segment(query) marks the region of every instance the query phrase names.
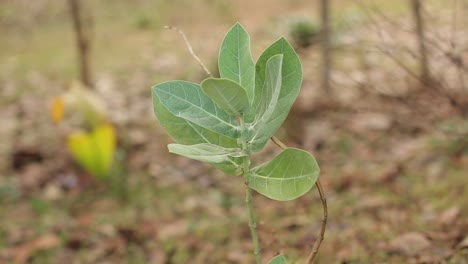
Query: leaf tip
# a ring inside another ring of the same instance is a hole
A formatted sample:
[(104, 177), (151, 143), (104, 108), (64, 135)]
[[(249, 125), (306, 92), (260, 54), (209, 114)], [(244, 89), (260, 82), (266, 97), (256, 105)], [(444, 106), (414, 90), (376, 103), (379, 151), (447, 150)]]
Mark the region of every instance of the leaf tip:
[(234, 24), (233, 28), (234, 27), (239, 27), (243, 28), (242, 24), (238, 21)]
[(280, 44), (284, 46), (286, 46), (291, 49), (294, 50), (294, 48), (292, 46), (285, 37), (281, 37), (274, 43)]
[(246, 33), (247, 33), (246, 29), (244, 27), (241, 23), (237, 21), (231, 28), (228, 33), (232, 31), (233, 30), (240, 30)]

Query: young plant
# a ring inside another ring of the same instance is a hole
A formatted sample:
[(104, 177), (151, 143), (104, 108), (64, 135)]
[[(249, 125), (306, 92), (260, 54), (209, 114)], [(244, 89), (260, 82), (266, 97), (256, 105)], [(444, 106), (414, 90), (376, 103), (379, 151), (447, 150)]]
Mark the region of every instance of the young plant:
[[(303, 195), (311, 189), (318, 179), (319, 168), (313, 156), (304, 150), (293, 148), (286, 148), (269, 162), (253, 167), (250, 158), (251, 153), (261, 151), (282, 124), (298, 95), (302, 81), (302, 70), (300, 60), (291, 45), (282, 37), (264, 51), (255, 64), (252, 58), (250, 48), (250, 37), (240, 24), (235, 24), (226, 35), (221, 46), (218, 63), (221, 78), (207, 78), (199, 84), (178, 80), (161, 83), (151, 88), (155, 113), (161, 125), (177, 144), (169, 144), (168, 148), (170, 152), (211, 164), (228, 175), (243, 176), (246, 188), (246, 200), (249, 216), (249, 225), (253, 241), (256, 263), (262, 262), (256, 226), (256, 220), (252, 198), (252, 189), (273, 200), (284, 201), (293, 200)], [(285, 258), (281, 255), (272, 259), (269, 263), (286, 263)]]
[(79, 83), (75, 82), (68, 91), (61, 96), (54, 99), (51, 108), (51, 117), (56, 125), (66, 120), (69, 128), (66, 133), (66, 144), (70, 153), (77, 163), (81, 166), (91, 175), (99, 179), (103, 179), (108, 178), (113, 166), (113, 162), (116, 151), (116, 133), (114, 128), (108, 120), (104, 102), (94, 93)]

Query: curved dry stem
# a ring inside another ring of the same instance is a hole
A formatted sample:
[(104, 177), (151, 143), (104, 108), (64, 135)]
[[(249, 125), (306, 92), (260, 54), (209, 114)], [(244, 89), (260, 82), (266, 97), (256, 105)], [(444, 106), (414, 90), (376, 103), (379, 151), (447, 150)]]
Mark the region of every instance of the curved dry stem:
[(322, 187), (319, 179), (317, 179), (316, 184), (317, 189), (322, 203), (323, 214), (321, 228), (318, 239), (316, 240), (312, 249), (311, 253), (310, 253), (306, 263), (308, 264), (312, 264), (314, 262), (315, 258), (317, 255), (321, 244), (324, 239), (325, 232), (326, 228), (328, 213), (326, 197)]
[[(320, 199), (322, 204), (323, 214), (322, 218), (321, 229), (318, 238), (314, 243), (313, 247), (307, 259), (306, 263), (308, 264), (312, 264), (314, 261), (317, 255), (322, 242), (324, 239), (325, 232), (326, 228), (328, 213), (327, 203), (325, 195), (319, 179), (318, 178), (315, 184), (319, 193)], [(283, 150), (287, 148), (287, 146), (274, 136), (271, 139), (275, 144)]]
[(212, 76), (210, 72), (207, 68), (203, 63), (199, 57), (197, 56), (193, 50), (193, 49), (184, 32), (178, 28), (176, 27), (166, 25), (164, 28), (167, 29), (173, 30), (179, 33), (182, 37), (190, 53), (199, 64), (203, 70), (204, 70), (207, 75)]

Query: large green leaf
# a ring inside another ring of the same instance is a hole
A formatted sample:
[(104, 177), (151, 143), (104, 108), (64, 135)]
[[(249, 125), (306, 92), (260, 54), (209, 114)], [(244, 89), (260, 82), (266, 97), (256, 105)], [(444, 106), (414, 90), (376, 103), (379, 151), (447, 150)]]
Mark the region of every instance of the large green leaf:
[(272, 199), (283, 201), (292, 200), (303, 195), (310, 190), (315, 183), (318, 177), (320, 171), (317, 162), (311, 154), (303, 150), (292, 148), (288, 148), (282, 152), (270, 161), (251, 170), (248, 176), (248, 186), (260, 193)]
[(237, 140), (212, 131), (199, 126), (185, 119), (176, 116), (167, 110), (167, 109), (161, 102), (159, 98), (156, 94), (153, 87), (152, 93), (154, 112), (160, 123), (174, 141), (181, 144), (190, 145), (201, 143), (209, 143), (219, 145), (225, 147), (237, 147)]
[(202, 91), (215, 102), (218, 106), (224, 110), (229, 114), (235, 116), (239, 116), (246, 111), (249, 107), (249, 103), (245, 89), (237, 83), (228, 79), (208, 78), (201, 83)]
[(169, 152), (180, 155), (197, 160), (209, 163), (217, 163), (230, 162), (230, 157), (241, 157), (243, 152), (238, 148), (225, 148), (215, 145), (207, 143), (203, 143), (199, 144), (192, 145), (172, 144), (168, 145)]
[(263, 134), (256, 138), (255, 142), (252, 142), (252, 151), (260, 151), (265, 145), (271, 136), (273, 136), (286, 118), (291, 108), (299, 93), (302, 81), (302, 69), (300, 61), (296, 53), (289, 43), (283, 38), (281, 38), (264, 51), (256, 63), (255, 86), (255, 98), (253, 103), (254, 109), (247, 118), (247, 122), (252, 122), (255, 118), (256, 110), (260, 107), (265, 87), (267, 63), (269, 59), (278, 54), (283, 54), (281, 91), (273, 113), (264, 125), (263, 131), (269, 132)]
[(229, 79), (236, 82), (245, 88), (250, 102), (252, 102), (254, 97), (255, 77), (255, 66), (251, 55), (250, 46), (250, 37), (243, 27), (237, 22), (229, 31), (226, 35), (222, 43), (220, 51), (218, 63), (220, 75), (223, 78)]
[(215, 104), (212, 100), (203, 93), (199, 85), (194, 83), (183, 81), (170, 81), (156, 85), (153, 89), (154, 92), (166, 109), (174, 115), (180, 117), (207, 129), (224, 135), (229, 137), (236, 138), (239, 136), (239, 128), (234, 117), (229, 115)]
[(267, 130), (271, 127), (265, 126), (265, 125), (270, 119), (272, 115), (276, 108), (278, 101), (281, 89), (282, 78), (281, 75), (282, 63), (283, 55), (279, 54), (274, 56), (269, 59), (266, 65), (266, 78), (264, 84), (263, 92), (260, 99), (256, 112), (257, 115), (252, 125), (253, 129), (253, 134), (251, 140), (253, 143), (258, 142), (258, 138), (262, 139), (269, 136), (272, 131)]
[[(218, 145), (227, 148), (234, 148), (238, 147), (237, 140), (212, 131), (199, 126), (185, 119), (176, 116), (170, 112), (168, 110), (163, 104), (155, 92), (155, 87), (153, 87), (152, 92), (154, 111), (161, 125), (176, 143), (190, 145), (202, 143), (208, 143)], [(212, 165), (229, 175), (239, 175), (241, 172), (241, 168), (232, 164), (241, 164), (242, 158), (230, 158), (230, 162), (225, 162)]]
[(269, 261), (268, 264), (287, 264), (287, 262), (286, 258), (282, 255), (278, 255), (276, 256)]

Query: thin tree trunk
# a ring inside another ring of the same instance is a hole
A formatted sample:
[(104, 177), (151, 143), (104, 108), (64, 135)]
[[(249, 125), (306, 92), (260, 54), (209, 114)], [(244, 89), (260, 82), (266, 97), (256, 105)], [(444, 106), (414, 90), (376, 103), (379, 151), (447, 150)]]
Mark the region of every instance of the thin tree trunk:
[(320, 5), (321, 27), (321, 55), (322, 59), (321, 72), (321, 82), (322, 88), (324, 92), (329, 97), (331, 93), (330, 82), (330, 72), (331, 62), (330, 41), (329, 4), (329, 0), (320, 0)]
[(411, 0), (411, 6), (413, 14), (417, 37), (419, 53), (419, 57), (420, 77), (424, 83), (430, 82), (430, 73), (428, 61), (427, 49), (425, 43), (425, 34), (424, 23), (421, 12), (422, 6), (421, 0)]
[(89, 16), (84, 16), (81, 3), (81, 0), (68, 0), (69, 4), (70, 12), (72, 17), (73, 25), (76, 37), (78, 53), (79, 61), (80, 75), (80, 79), (83, 84), (88, 87), (92, 87), (92, 81), (90, 65), (91, 34), (91, 29), (92, 25), (91, 20)]

